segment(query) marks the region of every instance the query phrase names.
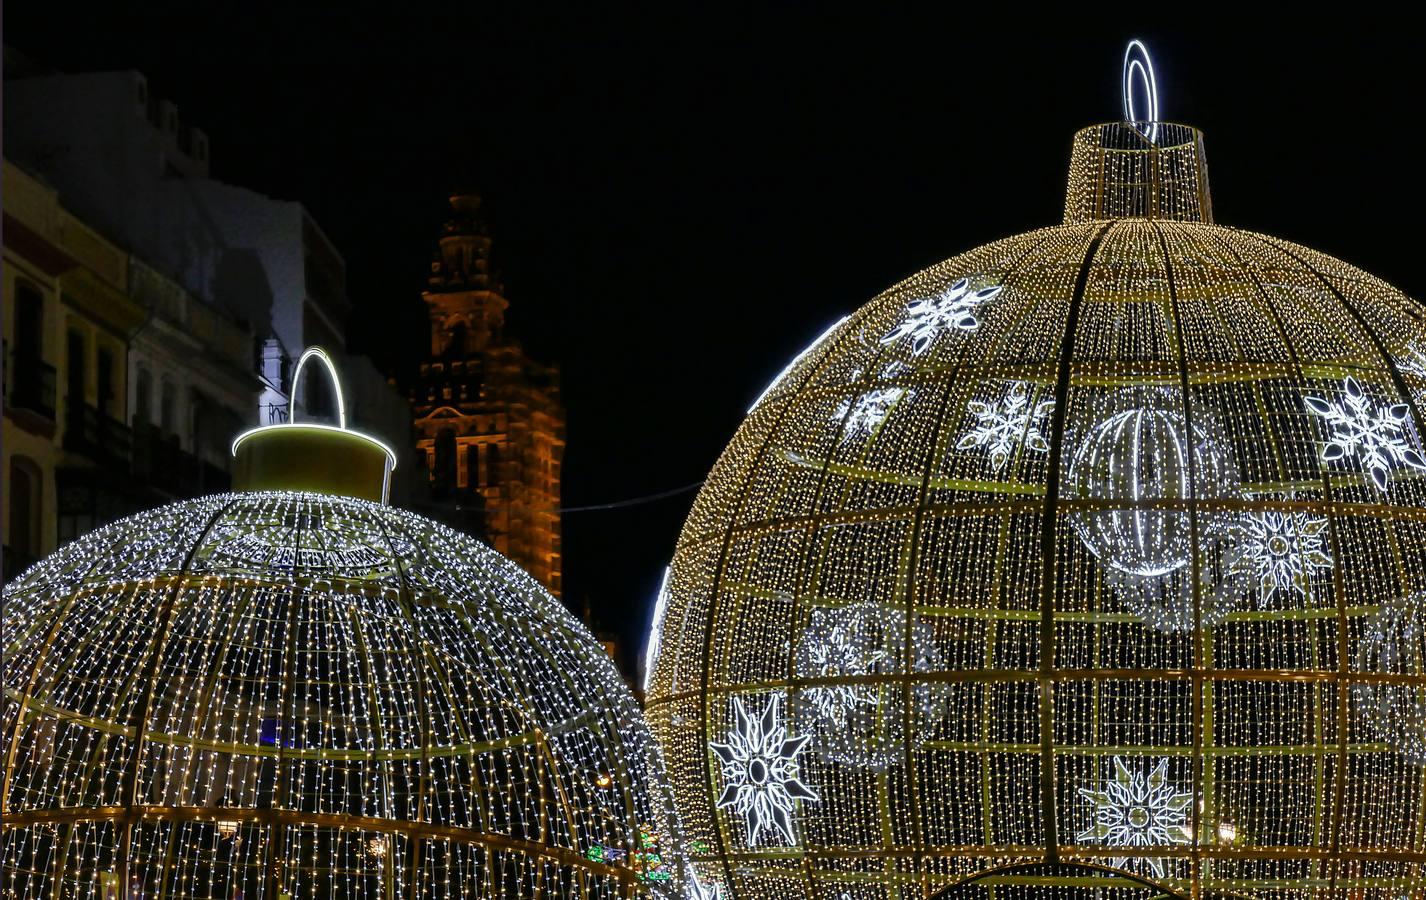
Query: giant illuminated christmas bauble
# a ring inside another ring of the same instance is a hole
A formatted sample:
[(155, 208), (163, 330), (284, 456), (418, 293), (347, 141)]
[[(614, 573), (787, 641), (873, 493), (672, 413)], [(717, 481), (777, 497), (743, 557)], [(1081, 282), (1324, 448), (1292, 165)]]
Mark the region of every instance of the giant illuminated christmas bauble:
[(682, 531), (655, 625), (659, 650), (650, 663), (647, 714), (660, 741), (700, 882), (739, 898), (847, 898), (1157, 896), (1143, 881), (1193, 895), (1415, 898), (1426, 880), (1426, 613), (1426, 474), (1419, 429), (1426, 403), (1426, 310), (1389, 285), (1347, 264), (1286, 241), (1213, 224), (1200, 133), (1181, 125), (1125, 121), (1075, 135), (1064, 224), (988, 244), (908, 278), (837, 324), (794, 360), (758, 401), (709, 476)]
[[(4, 590), (4, 819), (0, 850), (0, 897), (423, 898), (679, 896), (682, 879), (677, 833), (655, 749), (635, 701), (599, 642), (531, 577), (487, 546), (416, 515), (350, 496), (269, 490), (207, 497), (142, 513), (91, 533), (39, 563)], [(249, 439), (261, 479), (333, 485), (365, 470), (380, 498), (385, 452), (353, 433), (298, 425), (263, 430)], [(290, 454), (315, 451), (316, 468), (303, 471)]]

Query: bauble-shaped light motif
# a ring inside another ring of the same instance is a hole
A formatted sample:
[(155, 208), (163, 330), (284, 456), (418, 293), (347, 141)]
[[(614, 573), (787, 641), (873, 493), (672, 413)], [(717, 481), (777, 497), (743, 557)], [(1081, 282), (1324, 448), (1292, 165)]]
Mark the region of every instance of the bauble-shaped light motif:
[(48, 897), (110, 889), (129, 897), (545, 896), (676, 897), (682, 894), (683, 843), (656, 751), (636, 702), (600, 643), (528, 574), (483, 544), (412, 513), (342, 496), (256, 490), (203, 498), (141, 513), (82, 537), (29, 569), (4, 590), (4, 828), (0, 851), (0, 897)]
[[(1191, 564), (1196, 549), (1202, 556), (1221, 551), (1214, 522), (1189, 510), (1190, 501), (1233, 496), (1238, 484), (1238, 474), (1224, 442), (1209, 435), (1216, 431), (1207, 413), (1198, 409), (1192, 427), (1170, 391), (1126, 388), (1097, 403), (1082, 436), (1076, 436), (1067, 466), (1066, 496), (1094, 503), (1098, 508), (1077, 512), (1070, 519), (1082, 543), (1103, 565), (1103, 575), (1121, 601), (1148, 625), (1166, 631), (1183, 631), (1220, 621), (1236, 603), (1239, 585), (1201, 577), (1196, 601)], [(1216, 567), (1204, 567), (1207, 575), (1218, 574)]]

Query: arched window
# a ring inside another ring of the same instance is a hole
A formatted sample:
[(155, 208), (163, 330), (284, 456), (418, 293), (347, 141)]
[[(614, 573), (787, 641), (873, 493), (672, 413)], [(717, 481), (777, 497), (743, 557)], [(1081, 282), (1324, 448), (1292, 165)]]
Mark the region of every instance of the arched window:
[(38, 559), (42, 549), (43, 475), (37, 464), (29, 458), (17, 455), (12, 457), (10, 465), (10, 504), (7, 542), (8, 550), (27, 560)]

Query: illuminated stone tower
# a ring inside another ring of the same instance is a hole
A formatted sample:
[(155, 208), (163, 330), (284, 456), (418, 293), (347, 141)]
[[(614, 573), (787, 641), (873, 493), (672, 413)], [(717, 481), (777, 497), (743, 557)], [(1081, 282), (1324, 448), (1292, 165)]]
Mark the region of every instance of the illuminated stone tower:
[(418, 450), (427, 467), (435, 508), (430, 512), (457, 527), (480, 533), (496, 549), (517, 562), (557, 596), (561, 591), (560, 504), (560, 468), (564, 446), (564, 412), (559, 399), (558, 369), (533, 360), (502, 332), (508, 303), (490, 262), (491, 239), (480, 215), (480, 197), (462, 193), (451, 198), (451, 214), (442, 231), (424, 297), (431, 324), (430, 352), (411, 396)]

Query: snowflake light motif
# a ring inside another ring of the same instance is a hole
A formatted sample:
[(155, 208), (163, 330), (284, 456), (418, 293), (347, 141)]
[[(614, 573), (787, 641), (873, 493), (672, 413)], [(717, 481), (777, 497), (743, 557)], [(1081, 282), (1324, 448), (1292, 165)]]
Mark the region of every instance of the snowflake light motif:
[[(884, 650), (868, 646), (860, 632), (860, 617), (854, 616), (849, 620), (833, 611), (817, 610), (813, 615), (810, 629), (799, 647), (799, 670), (807, 676), (855, 676), (871, 674), (888, 655)], [(806, 688), (800, 696), (812, 708), (819, 719), (837, 729), (844, 729), (859, 707), (876, 707), (878, 692), (874, 685), (836, 685)]]
[[(1419, 676), (1426, 672), (1426, 590), (1386, 601), (1364, 625), (1357, 653), (1357, 667), (1362, 672), (1399, 676)], [(1375, 734), (1411, 762), (1426, 767), (1426, 688), (1419, 683), (1382, 681), (1378, 683), (1364, 682), (1353, 685), (1352, 689), (1358, 712)]]
[(855, 436), (869, 434), (879, 427), (889, 414), (891, 409), (907, 392), (904, 388), (889, 387), (871, 390), (855, 398), (846, 398), (838, 407), (835, 414), (835, 420), (839, 422), (845, 420), (842, 440), (845, 441)]
[(1373, 400), (1352, 376), (1344, 378), (1345, 400), (1337, 403), (1315, 396), (1304, 397), (1304, 403), (1311, 412), (1323, 418), (1332, 432), (1320, 455), (1323, 461), (1332, 462), (1356, 456), (1378, 490), (1386, 490), (1392, 468), (1402, 464), (1426, 471), (1426, 460), (1417, 449), (1409, 446), (1410, 412), (1407, 403), (1382, 404)]
[(904, 319), (881, 339), (882, 344), (890, 344), (910, 337), (912, 356), (919, 356), (932, 346), (939, 336), (951, 330), (974, 331), (981, 325), (973, 312), (976, 308), (997, 296), (1004, 287), (998, 284), (972, 291), (968, 278), (962, 278), (936, 296), (917, 299), (908, 304)]
[(735, 722), (725, 742), (711, 742), (710, 747), (721, 760), (725, 787), (716, 804), (718, 808), (730, 807), (744, 818), (750, 846), (758, 844), (762, 832), (767, 831), (774, 840), (780, 835), (788, 844), (796, 844), (792, 822), (795, 800), (820, 801), (820, 796), (800, 780), (799, 754), (804, 750), (811, 735), (788, 737), (785, 723), (781, 719), (782, 696), (774, 694), (760, 714), (750, 715), (739, 696), (733, 699)]
[(1264, 605), (1279, 591), (1294, 590), (1304, 598), (1308, 595), (1312, 570), (1332, 567), (1334, 561), (1325, 551), (1327, 519), (1300, 512), (1247, 512), (1229, 528), (1236, 541), (1235, 558), (1229, 568), (1230, 573), (1250, 575), (1257, 581), (1260, 607)]
[[(926, 725), (943, 714), (947, 693), (940, 685), (917, 684), (908, 696), (900, 683), (892, 680), (858, 680), (868, 676), (902, 673), (909, 663), (912, 672), (922, 673), (940, 668), (932, 630), (925, 622), (909, 621), (904, 610), (867, 601), (839, 607), (814, 610), (795, 647), (794, 670), (798, 678), (834, 681), (801, 688), (793, 695), (800, 708), (807, 712), (814, 745), (822, 757), (842, 764), (881, 770), (904, 756), (907, 740), (918, 740)], [(905, 716), (907, 702), (914, 704), (913, 716)]]
[[(1160, 759), (1150, 772), (1132, 771), (1122, 757), (1114, 757), (1115, 775), (1104, 783), (1104, 790), (1080, 788), (1079, 793), (1094, 805), (1094, 825), (1077, 835), (1078, 841), (1122, 847), (1148, 847), (1191, 843), (1192, 833), (1188, 820), (1193, 794), (1176, 791), (1168, 782), (1167, 771), (1168, 759)], [(1111, 860), (1113, 866), (1123, 869), (1135, 868), (1146, 875), (1150, 869), (1155, 877), (1162, 879), (1166, 874), (1163, 858), (1118, 857)]]
[(1028, 383), (1021, 381), (1012, 383), (1003, 397), (992, 403), (971, 400), (966, 409), (976, 418), (976, 423), (957, 443), (956, 450), (968, 450), (980, 447), (988, 447), (992, 468), (999, 471), (1011, 457), (1016, 446), (1022, 444), (1027, 449), (1042, 453), (1049, 451), (1049, 444), (1043, 431), (1046, 418), (1056, 405), (1053, 399), (1032, 402), (1032, 395)]

